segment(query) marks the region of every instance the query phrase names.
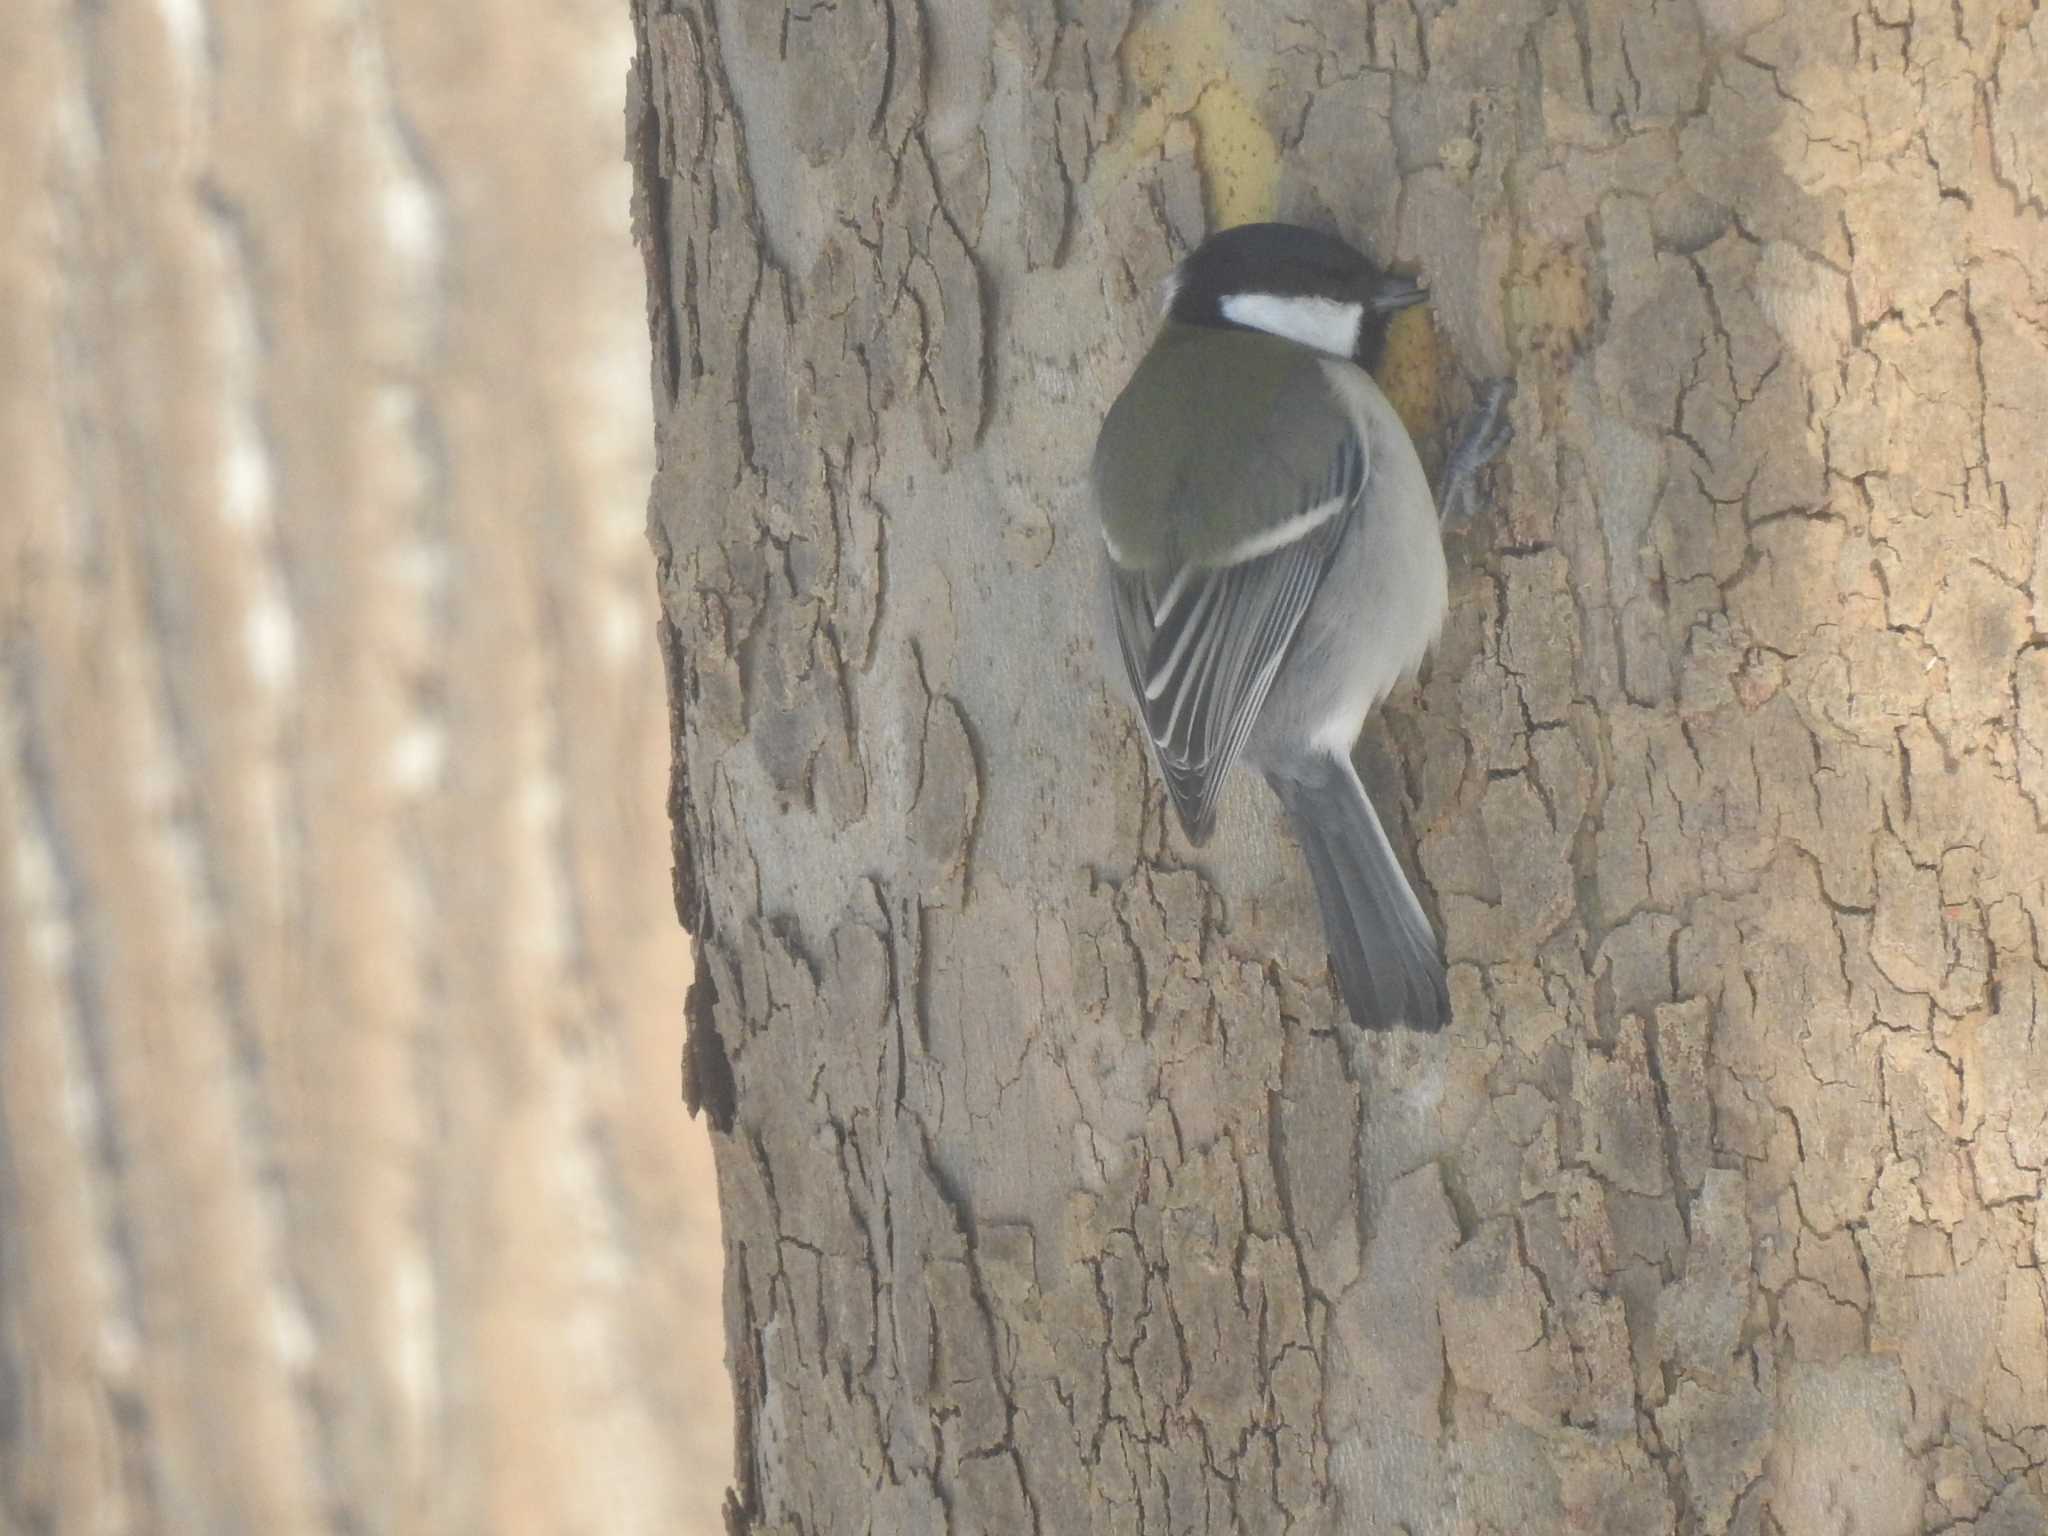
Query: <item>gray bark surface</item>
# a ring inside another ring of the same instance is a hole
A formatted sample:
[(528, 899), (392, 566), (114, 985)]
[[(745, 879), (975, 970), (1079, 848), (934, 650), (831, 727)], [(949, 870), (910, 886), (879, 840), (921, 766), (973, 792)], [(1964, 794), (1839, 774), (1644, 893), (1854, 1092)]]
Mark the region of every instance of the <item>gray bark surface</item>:
[[(2048, 547), (2039, 533), (2048, 439), (2048, 13), (2024, 2), (1311, 4), (843, 0), (831, 9), (635, 0), (641, 48), (628, 115), (649, 284), (658, 444), (652, 530), (668, 622), (680, 908), (700, 944), (687, 1077), (716, 1135), (740, 1434), (733, 1528), (766, 1532), (2034, 1532), (2048, 1526), (2048, 972)], [(1430, 277), (1437, 330), (1410, 333), (1399, 390), (1426, 429), (1480, 376), (1517, 378), (1516, 431), (1494, 508), (1452, 544), (1452, 619), (1431, 668), (1366, 731), (1364, 772), (1446, 932), (1456, 1021), (1441, 1038), (1357, 1037), (1336, 1016), (1306, 874), (1265, 791), (1244, 778), (1200, 855), (1180, 843), (1096, 639), (1083, 470), (1100, 416), (1149, 336), (1156, 280), (1209, 226), (1263, 211), (1327, 223)]]

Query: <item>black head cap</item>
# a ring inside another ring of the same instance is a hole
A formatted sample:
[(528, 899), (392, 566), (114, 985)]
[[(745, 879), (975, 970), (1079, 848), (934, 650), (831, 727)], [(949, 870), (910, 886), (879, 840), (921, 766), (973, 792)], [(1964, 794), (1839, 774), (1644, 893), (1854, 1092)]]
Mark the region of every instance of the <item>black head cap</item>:
[[(1235, 226), (1212, 236), (1180, 263), (1169, 280), (1167, 318), (1188, 325), (1268, 330), (1352, 358), (1370, 370), (1377, 367), (1384, 350), (1387, 326), (1394, 311), (1425, 299), (1427, 291), (1412, 279), (1389, 275), (1358, 250), (1337, 237), (1283, 222)], [(1330, 334), (1311, 340), (1293, 323), (1324, 317), (1334, 322)], [(1355, 325), (1355, 330), (1348, 347), (1338, 337), (1342, 331)], [(1288, 300), (1323, 302), (1287, 305)]]

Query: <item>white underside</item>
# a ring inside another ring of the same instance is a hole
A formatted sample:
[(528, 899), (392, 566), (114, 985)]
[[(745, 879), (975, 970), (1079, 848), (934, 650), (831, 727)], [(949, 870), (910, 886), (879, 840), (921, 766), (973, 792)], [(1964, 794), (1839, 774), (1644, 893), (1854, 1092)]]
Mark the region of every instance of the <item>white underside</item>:
[(1357, 536), (1341, 557), (1345, 569), (1331, 573), (1304, 623), (1317, 637), (1327, 637), (1348, 666), (1333, 667), (1318, 697), (1300, 699), (1316, 748), (1347, 755), (1371, 709), (1396, 687), (1416, 674), (1440, 631), (1448, 610), (1448, 573), (1434, 499), (1409, 434), (1378, 387), (1362, 369), (1332, 361), (1323, 365), (1334, 389), (1347, 406), (1367, 446), (1371, 475), (1366, 489), (1367, 505)]

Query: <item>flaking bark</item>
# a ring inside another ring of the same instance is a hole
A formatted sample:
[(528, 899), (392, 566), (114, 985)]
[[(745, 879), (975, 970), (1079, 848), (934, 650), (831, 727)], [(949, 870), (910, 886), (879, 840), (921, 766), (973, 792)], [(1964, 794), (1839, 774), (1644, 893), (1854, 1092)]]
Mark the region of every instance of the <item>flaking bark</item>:
[[(2042, 666), (2048, 351), (2048, 13), (2004, 0), (1782, 7), (1765, 0), (1268, 7), (1246, 3), (758, 6), (635, 0), (641, 46), (631, 105), (662, 450), (652, 514), (676, 705), (681, 906), (701, 945), (688, 1081), (718, 1126), (730, 1349), (742, 1401), (734, 1531), (2035, 1531), (2048, 1522), (2048, 1027), (2048, 667)], [(1453, 618), (1426, 678), (1369, 726), (1360, 761), (1446, 932), (1456, 1021), (1443, 1038), (1356, 1037), (1335, 1010), (1305, 873), (1264, 790), (1246, 780), (1200, 855), (1181, 843), (1098, 649), (1082, 476), (1096, 423), (1150, 333), (1155, 282), (1207, 227), (1262, 212), (1328, 224), (1431, 278), (1436, 332), (1410, 334), (1392, 385), (1426, 434), (1479, 376), (1513, 375), (1517, 433), (1493, 509), (1453, 543)]]

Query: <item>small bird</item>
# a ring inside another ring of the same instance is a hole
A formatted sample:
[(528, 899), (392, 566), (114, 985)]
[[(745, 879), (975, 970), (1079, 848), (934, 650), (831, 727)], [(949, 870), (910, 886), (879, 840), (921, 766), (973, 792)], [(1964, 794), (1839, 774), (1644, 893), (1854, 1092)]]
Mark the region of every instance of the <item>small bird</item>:
[(1505, 380), (1484, 389), (1447, 461), (1441, 514), (1410, 436), (1374, 380), (1393, 313), (1427, 297), (1417, 281), (1389, 274), (1342, 240), (1300, 226), (1266, 222), (1228, 229), (1203, 242), (1167, 279), (1160, 333), (1104, 419), (1090, 473), (1107, 561), (1107, 599), (1135, 702), (1181, 824), (1197, 846), (1212, 834), (1222, 782), (1239, 759), (1261, 772), (1287, 811), (1311, 872), (1338, 987), (1360, 1027), (1441, 1029), (1450, 1012), (1443, 950), (1391, 847), (1349, 756), (1367, 713), (1399, 682), (1414, 675), (1442, 627), (1449, 599), (1441, 523), (1470, 509), (1475, 476), (1510, 440)]

